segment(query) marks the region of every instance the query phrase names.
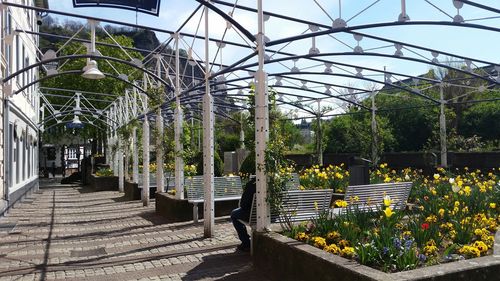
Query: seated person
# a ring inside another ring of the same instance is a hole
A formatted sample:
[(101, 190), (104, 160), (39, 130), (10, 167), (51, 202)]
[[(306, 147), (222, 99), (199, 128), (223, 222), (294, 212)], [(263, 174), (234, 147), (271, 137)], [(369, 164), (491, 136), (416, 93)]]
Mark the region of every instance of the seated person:
[(236, 229), (238, 236), (242, 243), (236, 249), (247, 252), (250, 250), (250, 237), (247, 232), (246, 227), (240, 220), (249, 221), (250, 213), (252, 205), (253, 197), (256, 191), (256, 182), (255, 178), (251, 178), (249, 182), (245, 186), (240, 202), (240, 208), (234, 209), (231, 213), (231, 219), (235, 229)]

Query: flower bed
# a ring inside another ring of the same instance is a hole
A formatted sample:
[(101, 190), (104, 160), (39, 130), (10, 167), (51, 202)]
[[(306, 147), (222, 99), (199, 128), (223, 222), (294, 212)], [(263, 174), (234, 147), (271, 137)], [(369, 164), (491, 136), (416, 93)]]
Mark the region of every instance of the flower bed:
[(463, 281), (476, 280), (497, 280), (500, 269), (500, 233), (497, 233), (495, 251), (494, 255), (425, 267), (396, 273), (386, 273), (360, 264), (352, 260), (331, 254), (312, 246), (284, 236), (278, 233), (273, 232), (269, 233), (254, 233), (253, 237), (254, 241), (253, 255), (252, 257), (254, 266), (258, 271), (262, 272), (271, 280), (301, 281), (305, 280), (326, 281), (347, 281), (378, 280), (382, 281), (401, 280)]
[[(393, 211), (390, 207), (392, 198), (387, 198), (382, 202), (372, 202), (380, 206), (377, 212), (350, 212), (330, 219), (325, 215), (310, 223), (297, 226), (284, 233), (290, 237), (337, 255), (354, 260), (362, 264), (387, 272), (398, 272), (458, 260), (489, 255), (493, 253), (494, 236), (500, 221), (500, 183), (496, 174), (496, 170), (483, 174), (479, 171), (466, 172), (459, 175), (454, 175), (440, 168), (432, 177), (425, 177), (416, 171), (406, 169), (398, 173), (383, 164), (372, 176), (373, 182), (383, 182), (409, 180), (415, 182), (410, 200), (415, 204), (411, 210)], [(357, 199), (352, 197), (350, 202), (337, 201), (337, 206), (347, 206)]]

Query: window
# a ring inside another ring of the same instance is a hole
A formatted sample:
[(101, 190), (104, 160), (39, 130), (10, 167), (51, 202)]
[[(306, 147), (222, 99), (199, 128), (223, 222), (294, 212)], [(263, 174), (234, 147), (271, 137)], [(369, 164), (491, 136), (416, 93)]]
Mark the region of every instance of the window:
[[(26, 60), (25, 54), (26, 52), (24, 44), (22, 44), (22, 54), (21, 58), (23, 59), (22, 64), (22, 65), (21, 69), (25, 68)], [(22, 76), (22, 86), (26, 85), (26, 72), (23, 71)]]
[(5, 76), (9, 76), (11, 73), (11, 45), (5, 45), (5, 57), (6, 61)]
[(7, 9), (5, 11), (6, 15), (5, 20), (6, 18), (5, 27), (5, 32), (8, 36), (9, 35), (11, 34), (12, 20), (11, 15), (9, 11), (11, 10)]
[(8, 169), (6, 169), (6, 172), (10, 174), (7, 175), (8, 185), (8, 186), (12, 186), (14, 178), (14, 174), (13, 172), (14, 166), (13, 151), (14, 137), (13, 128), (13, 124), (9, 124), (8, 132), (9, 136), (8, 140), (8, 144), (7, 144), (9, 148), (8, 151), (7, 160), (8, 158), (8, 164), (7, 162)]

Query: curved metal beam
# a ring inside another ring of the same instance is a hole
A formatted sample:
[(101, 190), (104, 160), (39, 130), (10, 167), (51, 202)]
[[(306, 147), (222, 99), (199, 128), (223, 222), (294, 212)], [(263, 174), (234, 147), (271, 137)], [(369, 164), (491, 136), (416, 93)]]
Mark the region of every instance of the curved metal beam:
[[(45, 76), (35, 80), (25, 85), (14, 92), (13, 91), (13, 95), (17, 94), (23, 91), (33, 85), (40, 82), (44, 81), (44, 80), (56, 77), (60, 75), (77, 74), (83, 73), (83, 71), (81, 70), (70, 70), (72, 71), (61, 72), (56, 74), (50, 75)], [(128, 84), (129, 85), (135, 88), (146, 95), (150, 96), (149, 95), (145, 90), (131, 82), (122, 79), (117, 76), (112, 75), (107, 73), (102, 73), (107, 76), (118, 80)]]
[(2, 83), (5, 83), (24, 72), (36, 67), (52, 62), (56, 62), (62, 60), (78, 59), (83, 58), (87, 58), (101, 60), (101, 59), (114, 61), (120, 63), (122, 63), (142, 71), (155, 78), (165, 86), (167, 90), (174, 91), (174, 88), (170, 86), (167, 82), (154, 73), (150, 71), (143, 67), (140, 67), (135, 64), (131, 62), (116, 58), (112, 57), (104, 56), (100, 56), (85, 54), (75, 55), (63, 56), (51, 59), (41, 61), (30, 65), (17, 71), (6, 77), (2, 81)]
[[(334, 76), (357, 79), (372, 82), (377, 84), (381, 84), (397, 88), (404, 91), (414, 94), (431, 101), (435, 103), (439, 103), (440, 102), (436, 100), (417, 91), (400, 86), (395, 84), (383, 82), (374, 79), (363, 77), (358, 77), (354, 75), (343, 74), (337, 73), (322, 73), (323, 75)], [(274, 76), (295, 75), (304, 75), (302, 74), (311, 75), (318, 75), (318, 73), (316, 72), (283, 72), (285, 73), (281, 73), (269, 74), (269, 76)], [(350, 87), (345, 87), (348, 88)]]
[(229, 22), (241, 31), (247, 38), (253, 42), (257, 41), (256, 40), (255, 36), (252, 34), (240, 24), (231, 17), (215, 6), (208, 1), (202, 0), (195, 0), (198, 2), (203, 5), (207, 7)]
[[(54, 127), (59, 125), (63, 125), (71, 122), (73, 121), (62, 121), (62, 122), (54, 124), (46, 128), (44, 128), (44, 132), (46, 130), (49, 130)], [(105, 130), (105, 128), (95, 125), (97, 124), (92, 124), (86, 121), (82, 121), (82, 123), (96, 127), (96, 128)]]
[(272, 46), (290, 42), (293, 41), (337, 33), (344, 32), (382, 27), (402, 26), (407, 25), (429, 25), (446, 26), (463, 27), (472, 28), (485, 30), (489, 31), (500, 32), (500, 28), (491, 27), (477, 24), (465, 23), (460, 23), (437, 21), (408, 21), (406, 22), (386, 22), (370, 24), (339, 28), (333, 28), (325, 30), (293, 36), (272, 41), (268, 42), (265, 46)]
[[(75, 110), (66, 110), (68, 111), (63, 111), (58, 113), (57, 116), (52, 115), (40, 121), (36, 126), (40, 126), (55, 119), (60, 116), (60, 117), (64, 117), (72, 115), (74, 115)], [(89, 110), (81, 109), (80, 112), (85, 114), (81, 114), (83, 115), (88, 116), (92, 116), (95, 114), (105, 118), (109, 123), (109, 121), (113, 123), (118, 124), (117, 122), (109, 118), (103, 114), (100, 114), (96, 112)], [(104, 120), (101, 120), (97, 118), (97, 120), (104, 122)]]

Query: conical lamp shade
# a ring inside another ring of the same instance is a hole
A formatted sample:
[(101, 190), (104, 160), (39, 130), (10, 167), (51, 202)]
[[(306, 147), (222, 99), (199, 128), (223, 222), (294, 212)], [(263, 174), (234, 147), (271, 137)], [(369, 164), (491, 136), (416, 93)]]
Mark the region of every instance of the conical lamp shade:
[(105, 78), (105, 76), (97, 67), (97, 62), (93, 60), (92, 60), (88, 62), (88, 64), (84, 67), (84, 71), (86, 71), (81, 76), (87, 79), (93, 79), (93, 80)]
[(82, 124), (82, 123), (77, 115), (75, 115), (73, 120), (72, 123), (75, 124)]

